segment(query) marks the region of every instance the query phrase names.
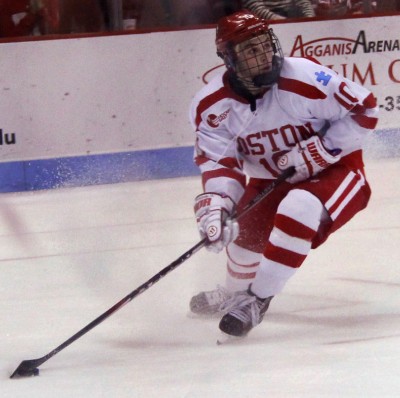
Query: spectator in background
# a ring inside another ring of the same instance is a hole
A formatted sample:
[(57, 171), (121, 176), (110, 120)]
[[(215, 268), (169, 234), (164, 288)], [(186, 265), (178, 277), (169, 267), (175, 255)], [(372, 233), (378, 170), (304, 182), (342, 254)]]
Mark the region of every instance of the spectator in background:
[(29, 36), (35, 34), (40, 34), (39, 26), (43, 16), (40, 9), (37, 10), (32, 7), (30, 0), (0, 0), (0, 37), (6, 37)]
[(136, 29), (138, 25), (138, 22), (142, 13), (142, 8), (144, 0), (123, 0), (122, 20), (122, 26), (123, 30), (129, 30)]
[[(367, 0), (314, 0), (315, 12), (317, 17), (340, 17), (345, 15), (358, 14), (369, 14), (377, 11), (377, 1)], [(382, 0), (380, 4), (383, 4)]]
[(348, 14), (348, 0), (316, 0), (315, 10), (316, 16), (321, 17), (339, 17)]
[(238, 11), (242, 8), (241, 5), (241, 0), (208, 0), (208, 2), (212, 11), (213, 19), (212, 23), (216, 22), (215, 23), (221, 18), (225, 16), (230, 15), (237, 11)]
[(112, 30), (112, 28), (111, 13), (109, 7), (109, 0), (98, 0), (99, 5), (101, 12), (103, 16), (105, 28), (107, 30)]
[(140, 15), (138, 19), (137, 26), (139, 28), (150, 28), (167, 27), (175, 24), (174, 11), (173, 13), (174, 8), (170, 0), (144, 0), (142, 6)]
[(106, 30), (104, 14), (99, 0), (58, 0), (59, 8), (59, 24), (55, 31), (49, 33), (59, 33), (63, 34), (76, 33), (100, 32)]
[(251, 11), (259, 17), (268, 20), (276, 20), (290, 18), (299, 18), (314, 17), (315, 15), (314, 9), (311, 0), (242, 0), (242, 7)]
[[(348, 12), (350, 14), (368, 14), (377, 11), (377, 1), (367, 0), (347, 0)], [(381, 6), (385, 3), (392, 3), (393, 5), (390, 9), (390, 10), (394, 10), (394, 5), (394, 0), (389, 0), (389, 2), (385, 0), (382, 0), (379, 2)]]
[(142, 5), (141, 13), (138, 24), (138, 28), (181, 27), (215, 23), (216, 19), (213, 14), (213, 11), (210, 4), (213, 0), (145, 0)]

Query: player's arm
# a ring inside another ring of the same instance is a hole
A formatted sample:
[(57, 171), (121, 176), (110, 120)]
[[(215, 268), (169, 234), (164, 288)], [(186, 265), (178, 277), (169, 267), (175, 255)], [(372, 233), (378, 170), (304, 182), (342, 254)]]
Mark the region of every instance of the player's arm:
[[(220, 90), (218, 85), (214, 90), (211, 83), (210, 91), (202, 92), (193, 99), (190, 110), (189, 118), (196, 135), (194, 158), (195, 163), (199, 168), (201, 172), (203, 188), (204, 192), (214, 192), (224, 194), (230, 196), (235, 204), (238, 202), (243, 193), (246, 180), (238, 153), (234, 126), (229, 123), (231, 104), (229, 99), (222, 99), (214, 94)], [(204, 90), (208, 90), (206, 85)]]
[(345, 78), (338, 75), (333, 71), (320, 65), (311, 62), (307, 64), (310, 70), (305, 74), (307, 87), (313, 87), (314, 98), (305, 98), (294, 105), (296, 111), (308, 118), (313, 118), (325, 121), (324, 131), (319, 132), (319, 136), (312, 137), (298, 144), (278, 161), (278, 165), (282, 170), (290, 166), (295, 166), (297, 173), (289, 181), (293, 183), (304, 180), (320, 172), (349, 154), (361, 150), (364, 141), (370, 131), (374, 129), (377, 123), (377, 115), (378, 109), (375, 98), (367, 89), (352, 82)]
[(268, 7), (267, 6), (263, 0), (243, 0), (242, 4), (242, 8), (250, 10), (254, 13), (261, 18), (269, 20), (285, 19), (285, 17), (275, 13)]
[[(202, 183), (204, 192), (213, 192), (222, 193), (230, 196), (235, 204), (239, 201), (243, 193), (246, 182), (246, 178), (242, 170), (240, 162), (233, 154), (223, 153), (223, 145), (220, 152), (215, 149), (207, 149), (207, 140), (201, 139), (201, 133), (198, 133), (198, 138), (195, 147), (195, 162), (201, 172)], [(209, 147), (216, 146), (215, 142), (209, 142)], [(230, 145), (236, 146), (235, 142)]]
[(198, 229), (202, 238), (208, 238), (207, 248), (212, 251), (219, 252), (230, 242), (235, 239), (238, 233), (238, 224), (229, 219), (244, 191), (246, 179), (241, 169), (241, 164), (236, 152), (236, 138), (227, 127), (227, 122), (225, 118), (215, 123), (209, 123), (209, 115), (222, 115), (229, 107), (223, 102), (210, 109), (203, 109), (195, 104), (192, 108), (191, 119), (196, 132), (196, 138), (194, 160), (201, 172), (203, 192), (195, 198), (195, 203), (194, 207)]
[(315, 15), (314, 9), (312, 4), (311, 0), (296, 0), (296, 6), (301, 10), (302, 16), (307, 17), (314, 17)]
[(340, 148), (344, 156), (362, 148), (362, 146), (369, 132), (375, 128), (378, 120), (377, 116), (379, 108), (373, 95), (369, 90), (336, 73), (330, 69), (310, 62), (310, 70), (307, 75), (310, 83), (314, 85), (315, 89), (320, 91), (320, 100), (308, 101), (306, 105), (309, 109), (310, 116), (314, 118), (321, 119), (326, 121), (326, 126), (323, 132), (323, 142), (326, 148), (331, 149)]
[[(218, 135), (212, 138), (198, 130), (197, 137), (198, 137), (195, 148), (195, 163), (200, 167), (204, 192), (195, 198), (194, 210), (199, 231), (202, 238), (207, 238), (210, 243), (206, 246), (210, 251), (219, 252), (227, 245), (236, 238), (239, 232), (239, 228), (238, 224), (229, 218), (244, 191), (246, 179), (241, 169), (240, 164), (230, 151), (229, 146), (235, 146), (236, 143), (222, 142), (218, 139)], [(221, 152), (216, 149), (221, 147)]]
[(324, 142), (327, 147), (332, 148), (337, 147), (342, 149), (344, 156), (362, 148), (364, 142), (369, 133), (376, 127), (378, 120), (378, 113), (379, 109), (375, 97), (369, 90), (345, 78), (336, 78), (334, 83), (336, 83), (326, 100), (326, 107), (330, 107), (335, 110), (336, 108), (336, 113), (329, 115), (329, 126), (324, 135)]

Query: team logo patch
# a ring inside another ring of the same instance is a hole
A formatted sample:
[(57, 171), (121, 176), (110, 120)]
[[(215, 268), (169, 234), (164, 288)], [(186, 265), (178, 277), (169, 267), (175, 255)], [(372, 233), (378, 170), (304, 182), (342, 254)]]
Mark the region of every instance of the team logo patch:
[(213, 128), (215, 128), (219, 126), (222, 121), (226, 119), (230, 111), (230, 109), (227, 110), (218, 116), (214, 114), (212, 114), (208, 115), (207, 120), (208, 125)]
[(207, 233), (207, 235), (211, 238), (215, 236), (218, 232), (218, 228), (216, 226), (212, 225), (208, 228)]
[(315, 72), (315, 74), (317, 77), (316, 81), (321, 83), (325, 86), (327, 86), (329, 82), (332, 77), (332, 75), (327, 74), (323, 71), (319, 71), (321, 72)]

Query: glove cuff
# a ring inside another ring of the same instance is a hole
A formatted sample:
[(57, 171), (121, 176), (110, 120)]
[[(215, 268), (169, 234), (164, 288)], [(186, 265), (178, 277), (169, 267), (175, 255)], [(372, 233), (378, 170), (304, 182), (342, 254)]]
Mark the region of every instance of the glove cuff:
[(224, 194), (217, 193), (211, 192), (207, 192), (199, 195), (195, 197), (194, 211), (197, 217), (198, 217), (215, 209), (220, 209), (224, 211), (229, 215), (231, 214), (235, 206), (234, 202), (228, 195)]

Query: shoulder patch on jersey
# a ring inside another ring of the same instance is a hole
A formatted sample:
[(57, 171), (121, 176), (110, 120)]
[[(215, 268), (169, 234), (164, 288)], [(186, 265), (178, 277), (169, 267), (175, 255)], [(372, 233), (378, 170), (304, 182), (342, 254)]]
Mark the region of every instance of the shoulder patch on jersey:
[(329, 82), (333, 75), (327, 74), (323, 71), (319, 71), (321, 72), (315, 72), (317, 82), (319, 82), (323, 84), (325, 86), (327, 86)]
[(230, 111), (230, 108), (228, 109), (219, 115), (211, 114), (210, 113), (207, 117), (207, 123), (210, 127), (215, 128), (219, 126), (221, 122), (225, 120), (227, 117)]
[(286, 78), (281, 76), (278, 82), (278, 88), (285, 91), (292, 92), (301, 96), (311, 99), (324, 99), (328, 96), (326, 94), (316, 87), (310, 84), (294, 79)]

